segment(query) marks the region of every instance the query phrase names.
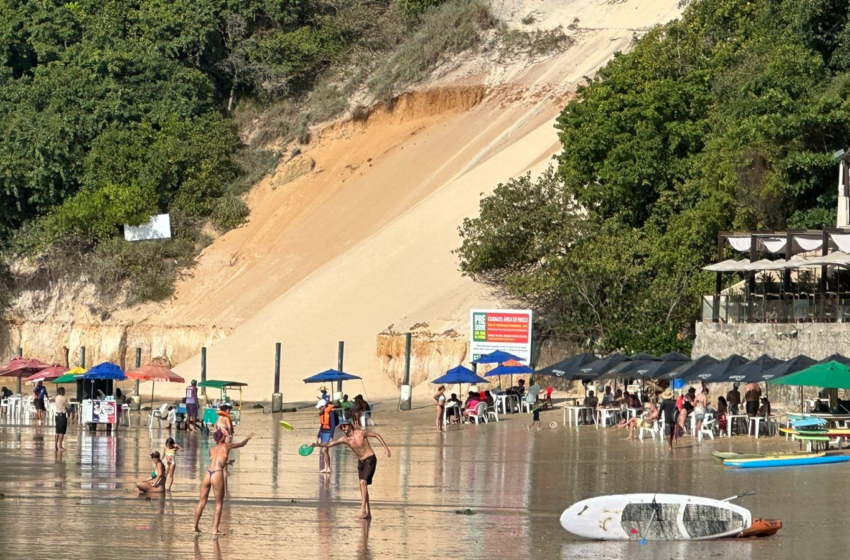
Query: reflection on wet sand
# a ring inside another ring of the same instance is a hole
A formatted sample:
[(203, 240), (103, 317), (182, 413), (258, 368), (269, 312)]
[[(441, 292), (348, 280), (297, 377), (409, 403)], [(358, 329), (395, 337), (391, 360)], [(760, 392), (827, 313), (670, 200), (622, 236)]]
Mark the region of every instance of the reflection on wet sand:
[[(257, 432), (249, 447), (231, 453), (234, 460), (222, 522), (225, 537), (191, 533), (192, 517), (212, 440), (201, 435), (135, 426), (121, 429), (117, 435), (79, 432), (79, 425), (71, 425), (65, 453), (53, 451), (52, 427), (0, 425), (0, 491), (5, 495), (0, 513), (3, 558), (32, 558), (33, 534), (42, 550), (62, 549), (64, 558), (100, 558), (106, 544), (117, 541), (124, 558), (447, 558), (657, 558), (725, 556), (756, 559), (774, 557), (844, 557), (847, 544), (840, 520), (845, 507), (842, 488), (850, 470), (842, 465), (741, 472), (725, 469), (711, 457), (711, 450), (762, 451), (788, 449), (790, 444), (781, 438), (719, 440), (697, 444), (684, 440), (672, 459), (659, 441), (624, 442), (620, 431), (590, 428), (525, 431), (526, 417), (510, 417), (500, 423), (455, 427), (442, 435), (430, 428), (430, 410), (382, 415), (379, 430), (393, 450), (393, 458), (380, 457), (371, 493), (374, 519), (370, 522), (355, 519), (360, 503), (356, 458), (346, 449), (333, 449), (333, 473), (317, 474), (317, 456), (299, 457), (297, 447), (316, 438), (314, 415), (287, 415), (296, 430), (285, 433), (278, 424), (280, 417), (247, 412), (236, 436)], [(781, 518), (786, 525), (778, 537), (759, 542), (603, 543), (576, 540), (560, 528), (559, 515), (570, 503), (599, 494), (660, 491), (724, 498), (749, 489), (758, 493), (741, 502), (757, 516)], [(149, 451), (160, 450), (170, 434), (185, 451), (177, 455), (177, 476), (172, 493), (136, 499), (133, 482), (149, 475)], [(44, 530), (46, 519), (61, 519), (61, 531)], [(209, 529), (213, 513), (209, 510), (201, 523)]]

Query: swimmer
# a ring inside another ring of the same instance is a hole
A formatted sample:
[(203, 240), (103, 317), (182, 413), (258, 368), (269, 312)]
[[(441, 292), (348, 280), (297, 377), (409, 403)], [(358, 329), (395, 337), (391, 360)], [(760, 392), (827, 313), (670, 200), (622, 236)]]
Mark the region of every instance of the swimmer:
[(158, 451), (153, 451), (150, 455), (154, 469), (151, 474), (151, 478), (145, 481), (140, 481), (136, 483), (138, 493), (163, 493), (165, 490), (165, 468), (162, 462)]
[(183, 451), (183, 448), (176, 444), (173, 438), (169, 437), (166, 441), (163, 456), (166, 470), (167, 486), (167, 490), (170, 491), (173, 484), (176, 465), (175, 456), (177, 451)]
[(357, 519), (371, 519), (371, 513), (368, 490), (368, 486), (371, 485), (376, 468), (377, 459), (369, 443), (367, 438), (375, 438), (383, 445), (387, 458), (391, 457), (391, 453), (386, 443), (378, 433), (370, 432), (354, 427), (352, 423), (346, 421), (338, 424), (345, 436), (331, 443), (321, 443), (311, 444), (315, 447), (326, 449), (344, 444), (348, 446), (358, 456), (358, 471), (361, 494), (361, 512), (357, 515)]
[(219, 529), (225, 494), (225, 488), (223, 471), (229, 462), (228, 456), (231, 449), (244, 447), (254, 435), (253, 433), (240, 443), (226, 443), (224, 432), (216, 431), (214, 435), (216, 444), (210, 451), (210, 464), (204, 475), (201, 487), (199, 502), (195, 512), (194, 523), (194, 532), (200, 532), (199, 523), (202, 514), (208, 500), (210, 489), (214, 490), (216, 503), (216, 507), (214, 519), (213, 534), (218, 535), (224, 534)]

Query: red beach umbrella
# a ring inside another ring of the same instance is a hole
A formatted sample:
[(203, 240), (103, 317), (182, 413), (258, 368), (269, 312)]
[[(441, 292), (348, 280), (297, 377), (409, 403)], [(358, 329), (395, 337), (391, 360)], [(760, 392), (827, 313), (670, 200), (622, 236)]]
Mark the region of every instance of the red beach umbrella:
[(133, 370), (125, 372), (125, 376), (131, 379), (142, 381), (176, 382), (181, 383), (185, 382), (185, 379), (175, 373), (168, 368), (164, 366), (153, 364), (149, 364)]
[(57, 379), (69, 371), (69, 368), (58, 364), (52, 364), (52, 365), (26, 378), (26, 382), (35, 383), (39, 381), (47, 381)]
[(0, 376), (15, 377), (22, 377), (31, 375), (51, 366), (36, 359), (18, 357), (13, 359), (8, 363), (0, 368)]
[(141, 381), (152, 381), (151, 403), (153, 407), (154, 386), (156, 381), (165, 382), (184, 383), (185, 379), (175, 373), (164, 365), (165, 361), (160, 358), (156, 358), (149, 364), (124, 373), (129, 378)]

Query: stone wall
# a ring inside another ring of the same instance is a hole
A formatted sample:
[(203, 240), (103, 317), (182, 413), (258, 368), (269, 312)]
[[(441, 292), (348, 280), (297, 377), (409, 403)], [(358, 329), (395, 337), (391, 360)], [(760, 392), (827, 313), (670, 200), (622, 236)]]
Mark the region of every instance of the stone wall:
[[(761, 323), (743, 323), (727, 324), (698, 322), (696, 326), (696, 338), (692, 353), (693, 359), (706, 354), (721, 360), (735, 353), (752, 360), (766, 353), (774, 358), (786, 360), (802, 354), (818, 360), (836, 353), (850, 356), (850, 323), (805, 323), (783, 324)], [(788, 410), (799, 410), (801, 397), (799, 387), (772, 385), (768, 388), (770, 399), (774, 406), (781, 405)], [(817, 388), (804, 388), (803, 398), (815, 398)], [(718, 386), (717, 394), (727, 390)], [(716, 392), (712, 386), (712, 396)]]

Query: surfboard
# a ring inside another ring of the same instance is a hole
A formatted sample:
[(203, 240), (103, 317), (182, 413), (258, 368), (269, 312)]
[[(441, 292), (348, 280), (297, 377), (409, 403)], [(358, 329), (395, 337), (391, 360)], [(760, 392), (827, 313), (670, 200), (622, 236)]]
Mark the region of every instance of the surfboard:
[(738, 461), (724, 461), (724, 465), (742, 468), (756, 468), (813, 465), (838, 463), (850, 461), (850, 456), (846, 455), (828, 455), (822, 456), (779, 459), (766, 458), (762, 460)]
[(835, 429), (813, 430), (804, 430), (784, 428), (780, 428), (780, 432), (785, 434), (809, 436), (834, 437), (834, 438), (843, 437), (850, 437), (850, 429)]
[(736, 458), (725, 459), (726, 462), (732, 461), (735, 462), (746, 462), (771, 460), (801, 459), (804, 458), (824, 456), (826, 453), (824, 450), (819, 452), (810, 452), (790, 453), (769, 455), (765, 455), (760, 457)]
[(701, 540), (718, 538), (738, 534), (750, 527), (752, 523), (751, 513), (744, 508), (727, 502), (701, 497), (670, 494), (628, 494), (601, 496), (577, 502), (565, 510), (559, 519), (564, 529), (573, 534), (590, 539), (615, 540)]
[(776, 457), (780, 456), (785, 457), (789, 457), (813, 454), (807, 451), (787, 452), (774, 452), (759, 454), (756, 453), (752, 454), (743, 454), (731, 452), (724, 452), (716, 451), (712, 453), (714, 457), (723, 460), (739, 460), (758, 459), (766, 457)]

